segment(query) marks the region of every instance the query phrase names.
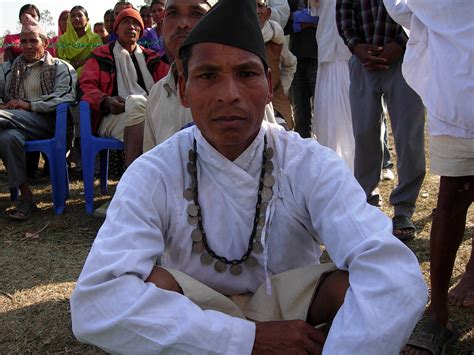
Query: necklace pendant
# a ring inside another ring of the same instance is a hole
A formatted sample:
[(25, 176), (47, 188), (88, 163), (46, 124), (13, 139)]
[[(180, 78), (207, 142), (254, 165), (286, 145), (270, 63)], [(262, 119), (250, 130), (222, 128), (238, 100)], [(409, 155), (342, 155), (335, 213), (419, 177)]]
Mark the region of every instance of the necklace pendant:
[(263, 185), (268, 188), (271, 188), (275, 183), (275, 179), (273, 175), (265, 175), (265, 176), (263, 180)]
[(193, 241), (193, 242), (197, 243), (202, 241), (203, 238), (202, 233), (200, 230), (201, 229), (196, 229), (191, 233), (191, 237)]
[(201, 255), (200, 260), (202, 265), (211, 265), (213, 261), (213, 259), (211, 255), (206, 252)]
[(271, 197), (272, 199), (273, 192), (272, 194), (272, 189), (267, 187), (264, 187), (262, 190), (261, 194), (262, 198), (263, 201), (266, 202), (270, 201)]
[(267, 160), (269, 160), (273, 158), (274, 154), (273, 148), (272, 147), (268, 147), (270, 148), (267, 148), (264, 154)]
[(194, 164), (191, 162), (190, 161), (187, 165), (187, 169), (188, 173), (192, 175), (196, 172), (196, 168)]
[(189, 216), (193, 217), (197, 217), (198, 215), (198, 207), (194, 204), (189, 204), (187, 208), (187, 212)]
[(270, 174), (273, 170), (274, 166), (272, 161), (271, 160), (267, 160), (264, 165), (264, 169), (266, 173)]
[(232, 265), (230, 268), (230, 273), (235, 276), (237, 276), (241, 274), (242, 272), (242, 267), (239, 265)]
[(264, 227), (265, 225), (265, 218), (259, 218), (258, 222), (258, 226), (260, 227)]
[(202, 253), (204, 250), (205, 249), (204, 244), (203, 242), (196, 242), (198, 243), (193, 243), (192, 248), (192, 252), (195, 253)]
[(194, 161), (196, 157), (196, 152), (192, 149), (190, 149), (188, 154), (189, 160), (190, 161)]
[(258, 229), (260, 230), (257, 230), (254, 237), (255, 241), (260, 242), (261, 240), (262, 233), (262, 229)]
[(192, 225), (197, 225), (199, 221), (199, 217), (195, 216), (190, 216), (188, 215), (187, 219), (189, 224)]
[(222, 273), (227, 269), (227, 265), (224, 263), (220, 261), (216, 261), (214, 265), (214, 268), (218, 273)]
[(257, 263), (257, 262), (256, 258), (255, 258), (251, 256), (250, 256), (245, 260), (245, 264), (249, 267), (253, 268), (256, 267)]
[(185, 190), (183, 194), (184, 198), (188, 201), (190, 201), (194, 199), (194, 194), (195, 196), (194, 190), (190, 188), (189, 188)]
[(263, 252), (263, 247), (261, 243), (258, 242), (253, 244), (252, 251), (257, 254), (259, 254)]

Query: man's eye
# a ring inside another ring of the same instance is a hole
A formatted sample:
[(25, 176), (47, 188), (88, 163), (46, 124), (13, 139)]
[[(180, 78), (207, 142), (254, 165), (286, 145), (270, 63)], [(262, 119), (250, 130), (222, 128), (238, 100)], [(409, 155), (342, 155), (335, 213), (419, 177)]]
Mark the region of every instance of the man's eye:
[(246, 78), (248, 78), (253, 77), (258, 75), (258, 73), (251, 71), (244, 71), (240, 73), (240, 76)]
[(204, 15), (205, 14), (199, 11), (193, 11), (192, 16), (197, 17), (203, 17)]
[(199, 75), (198, 78), (206, 80), (209, 80), (214, 78), (217, 76), (213, 73), (203, 73)]
[(165, 15), (163, 16), (168, 17), (175, 16), (177, 15), (177, 11), (172, 11), (174, 10), (165, 12)]

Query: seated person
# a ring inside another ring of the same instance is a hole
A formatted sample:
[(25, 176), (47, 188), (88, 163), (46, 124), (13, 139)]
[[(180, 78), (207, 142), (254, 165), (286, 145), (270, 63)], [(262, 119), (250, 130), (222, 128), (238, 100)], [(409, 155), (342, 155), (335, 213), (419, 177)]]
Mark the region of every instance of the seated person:
[(102, 41), (104, 44), (107, 43), (107, 40), (109, 36), (109, 34), (106, 28), (105, 29), (105, 24), (102, 22), (98, 22), (96, 23), (95, 23), (93, 28), (93, 32), (101, 37)]
[(92, 109), (92, 123), (93, 133), (102, 136), (114, 137), (124, 142), (125, 150), (125, 163), (128, 167), (134, 159), (141, 154), (142, 148), (146, 98), (154, 83), (163, 77), (168, 72), (168, 65), (161, 61), (157, 54), (140, 46), (137, 42), (143, 30), (143, 22), (138, 11), (132, 8), (127, 8), (119, 13), (114, 22), (114, 32), (118, 37), (117, 41), (96, 48), (86, 63), (80, 81), (80, 88), (83, 94), (81, 99), (87, 101)]
[[(150, 92), (149, 100), (147, 102), (144, 133), (143, 148), (144, 153), (166, 140), (185, 126), (191, 124), (193, 120), (190, 109), (182, 106), (178, 97), (177, 82), (178, 74), (181, 70), (181, 63), (179, 59), (178, 52), (187, 34), (207, 11), (218, 1), (214, 0), (192, 0), (184, 2), (176, 0), (168, 0), (166, 4), (162, 30), (166, 51), (166, 55), (169, 62), (173, 63), (166, 77), (155, 84)], [(276, 123), (271, 103), (266, 108), (265, 120)]]
[[(130, 353), (201, 353), (240, 354), (260, 353), (397, 354), (423, 311), (428, 294), (416, 257), (402, 242), (392, 236), (392, 222), (376, 208), (367, 204), (365, 194), (339, 157), (331, 150), (263, 120), (265, 105), (272, 100), (272, 85), (256, 11), (255, 0), (221, 0), (190, 32), (179, 52), (184, 71), (179, 77), (179, 90), (183, 105), (190, 108), (196, 125), (181, 131), (137, 160), (121, 179), (104, 224), (97, 235), (71, 299), (72, 328), (78, 339), (98, 346), (109, 352)], [(324, 244), (334, 264), (319, 265), (320, 244)]]
[(27, 219), (36, 206), (33, 199), (33, 195), (27, 183), (26, 164), (26, 156), (24, 148), (25, 141), (53, 138), (55, 129), (55, 109), (58, 104), (75, 101), (76, 74), (73, 67), (60, 59), (54, 58), (46, 50), (48, 43), (46, 34), (39, 24), (33, 17), (27, 15), (29, 20), (24, 21), (20, 37), (22, 53), (13, 63), (10, 70), (5, 70), (9, 63), (4, 65), (5, 74), (0, 76), (0, 96), (2, 100), (0, 106), (0, 155), (7, 167), (9, 184), (10, 188), (19, 188), (21, 195), (16, 207), (9, 212), (8, 216), (13, 219), (22, 220)]
[(273, 97), (272, 102), (274, 110), (285, 120), (286, 127), (291, 130), (294, 126), (294, 121), (292, 109), (288, 95), (289, 89), (293, 79), (297, 64), (297, 58), (290, 52), (288, 47), (285, 42), (283, 28), (275, 21), (270, 19), (272, 10), (268, 5), (267, 0), (256, 0), (259, 23), (261, 29), (265, 44), (267, 60), (272, 74), (273, 90)]

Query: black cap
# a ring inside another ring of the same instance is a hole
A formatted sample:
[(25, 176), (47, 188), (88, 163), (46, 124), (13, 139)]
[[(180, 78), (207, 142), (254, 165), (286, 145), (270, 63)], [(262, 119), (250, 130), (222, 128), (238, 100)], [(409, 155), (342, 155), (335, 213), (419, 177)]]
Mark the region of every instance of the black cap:
[(267, 67), (265, 51), (265, 46), (258, 20), (255, 0), (219, 0), (217, 4), (198, 22), (188, 35), (179, 51), (180, 55), (184, 48), (196, 44), (205, 42), (218, 43), (239, 48), (258, 55)]

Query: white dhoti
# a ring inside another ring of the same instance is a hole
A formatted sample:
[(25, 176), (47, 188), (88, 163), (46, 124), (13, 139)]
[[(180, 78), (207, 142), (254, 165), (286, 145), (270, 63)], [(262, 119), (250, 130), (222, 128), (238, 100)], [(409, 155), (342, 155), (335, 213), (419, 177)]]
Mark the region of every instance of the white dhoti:
[(113, 137), (123, 142), (124, 131), (125, 127), (132, 126), (144, 122), (145, 118), (146, 105), (147, 99), (142, 95), (131, 95), (126, 98), (125, 105), (125, 112), (116, 115), (112, 114), (105, 116), (101, 122), (99, 129), (99, 135), (105, 137)]

